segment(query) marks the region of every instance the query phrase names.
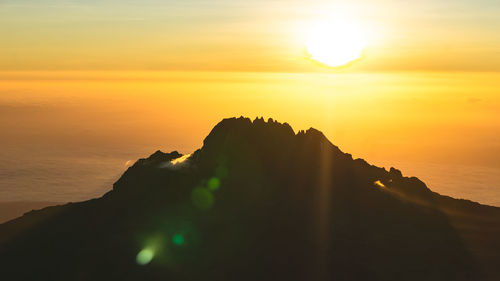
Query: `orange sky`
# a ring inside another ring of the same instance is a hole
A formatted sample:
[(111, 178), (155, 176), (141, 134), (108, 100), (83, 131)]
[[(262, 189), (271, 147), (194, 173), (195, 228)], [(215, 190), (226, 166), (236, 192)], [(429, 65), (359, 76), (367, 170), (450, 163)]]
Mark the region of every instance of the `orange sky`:
[(499, 144), (499, 128), (500, 98), (497, 91), (500, 75), (495, 73), (415, 73), (345, 74), (216, 73), (212, 72), (125, 72), (112, 74), (88, 72), (39, 74), (35, 72), (9, 76), (0, 82), (4, 95), (0, 96), (0, 100), (5, 116), (2, 120), (4, 139), (18, 139), (17, 134), (31, 134), (33, 127), (43, 137), (100, 142), (117, 145), (121, 142), (152, 144), (188, 152), (200, 146), (203, 138), (221, 118), (244, 115), (250, 117), (263, 116), (289, 122), (297, 129), (306, 129), (312, 126), (324, 131), (335, 142), (349, 152), (361, 157), (375, 156), (380, 159), (404, 157), (425, 158), (440, 156), (463, 161), (474, 161), (482, 163), (496, 163)]
[[(223, 118), (242, 115), (250, 117), (263, 116), (290, 123), (296, 130), (316, 127), (345, 151), (379, 165), (405, 167), (409, 175), (437, 179), (420, 166), (472, 165), (482, 171), (493, 171), (484, 176), (484, 186), (499, 185), (494, 177), (499, 169), (500, 137), (500, 8), (496, 0), (463, 1), (439, 0), (407, 1), (383, 0), (335, 1), (228, 1), (188, 0), (184, 1), (134, 0), (3, 0), (0, 4), (0, 145), (19, 148), (51, 146), (68, 152), (90, 147), (130, 150), (135, 147), (136, 158), (157, 148), (189, 152), (200, 147), (203, 139), (214, 125)], [(327, 68), (310, 60), (304, 46), (305, 38), (316, 21), (335, 17), (340, 14), (364, 28), (368, 36), (362, 59), (342, 69)], [(471, 181), (460, 186), (465, 189)]]

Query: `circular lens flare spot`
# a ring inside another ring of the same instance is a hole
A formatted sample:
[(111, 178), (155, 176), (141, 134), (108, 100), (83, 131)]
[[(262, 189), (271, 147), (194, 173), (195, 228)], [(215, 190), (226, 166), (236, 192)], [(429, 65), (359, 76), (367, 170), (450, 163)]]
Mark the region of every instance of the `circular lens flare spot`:
[(154, 256), (154, 252), (153, 250), (149, 248), (145, 248), (138, 253), (136, 257), (136, 262), (140, 265), (146, 265), (150, 263)]
[(193, 205), (200, 209), (201, 210), (207, 210), (211, 208), (213, 206), (215, 199), (213, 195), (207, 188), (202, 187), (198, 187), (193, 190), (191, 194), (191, 198)]
[(209, 190), (213, 191), (217, 190), (220, 186), (220, 182), (219, 178), (215, 177), (213, 177), (209, 179), (207, 183), (207, 186)]
[(176, 234), (172, 237), (172, 241), (175, 245), (180, 246), (183, 244), (184, 244), (185, 240), (184, 236), (181, 234)]

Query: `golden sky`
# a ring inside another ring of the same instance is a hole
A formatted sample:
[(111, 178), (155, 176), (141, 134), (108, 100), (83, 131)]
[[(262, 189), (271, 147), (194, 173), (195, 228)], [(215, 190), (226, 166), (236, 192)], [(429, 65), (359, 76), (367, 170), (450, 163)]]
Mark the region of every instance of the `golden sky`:
[[(86, 168), (79, 163), (91, 155), (107, 155), (117, 161), (111, 169), (92, 164), (87, 176), (90, 182), (101, 182), (105, 171), (122, 172), (124, 163), (147, 155), (157, 149), (189, 153), (198, 148), (212, 127), (223, 118), (241, 115), (251, 117), (264, 116), (291, 123), (295, 130), (317, 128), (344, 151), (363, 158), (376, 165), (401, 167), (405, 175), (419, 175), (434, 191), (500, 205), (500, 189), (498, 185), (500, 145), (500, 11), (498, 0), (432, 0), (412, 1), (378, 0), (343, 1), (205, 0), (0, 0), (0, 146), (4, 148), (2, 158), (12, 161), (4, 165), (13, 171), (0, 189), (3, 198), (43, 198), (50, 201), (55, 191), (51, 182), (22, 176), (26, 163), (32, 161), (37, 170), (55, 172), (54, 179), (62, 175), (67, 164), (46, 166), (47, 154), (69, 154), (77, 172)], [(363, 58), (341, 69), (328, 68), (308, 58), (305, 42), (317, 20), (335, 18), (340, 15), (363, 27), (367, 37)], [(86, 179), (64, 201), (96, 195), (88, 192)]]
[(393, 0), (325, 1), (300, 1), (296, 0), (278, 1), (248, 1), (228, 0), (212, 1), (196, 0), (174, 1), (146, 0), (1, 0), (0, 5), (0, 70), (172, 70), (304, 72), (315, 72), (324, 70), (305, 59), (304, 40), (311, 22), (327, 17), (335, 17), (340, 14), (348, 16), (365, 27), (370, 39), (365, 49), (365, 59), (348, 69), (354, 71), (500, 71), (500, 6), (496, 0), (480, 0), (476, 1), (450, 0), (399, 1)]

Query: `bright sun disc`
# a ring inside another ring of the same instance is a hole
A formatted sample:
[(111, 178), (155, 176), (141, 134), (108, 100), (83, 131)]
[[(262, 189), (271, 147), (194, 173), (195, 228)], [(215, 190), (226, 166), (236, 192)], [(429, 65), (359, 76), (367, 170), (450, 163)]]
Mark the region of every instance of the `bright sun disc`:
[(350, 62), (361, 58), (362, 56), (365, 45), (365, 36), (359, 27), (350, 21), (326, 21), (315, 24), (309, 31), (308, 37), (305, 43), (306, 49), (311, 58), (319, 62), (332, 67), (337, 67), (342, 66)]

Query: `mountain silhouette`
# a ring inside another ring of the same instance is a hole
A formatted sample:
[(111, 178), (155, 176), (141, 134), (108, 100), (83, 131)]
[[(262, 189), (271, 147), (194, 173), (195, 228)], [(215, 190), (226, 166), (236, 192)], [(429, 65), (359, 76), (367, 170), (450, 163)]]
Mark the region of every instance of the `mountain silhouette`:
[(253, 120), (241, 117), (225, 119), (215, 126), (205, 139), (202, 147), (191, 155), (157, 152), (131, 166), (113, 186), (112, 190), (100, 198), (82, 202), (50, 207), (29, 213), (0, 225), (0, 278), (6, 280), (324, 280), (500, 280), (500, 209), (465, 200), (458, 200), (432, 192), (416, 177), (405, 177), (395, 168), (387, 170), (369, 164), (362, 159), (354, 159), (334, 145), (319, 131), (313, 128), (295, 133), (289, 124), (258, 118)]

